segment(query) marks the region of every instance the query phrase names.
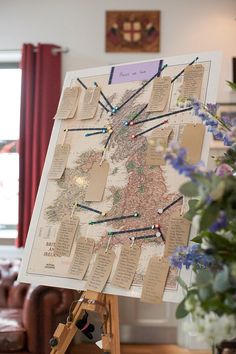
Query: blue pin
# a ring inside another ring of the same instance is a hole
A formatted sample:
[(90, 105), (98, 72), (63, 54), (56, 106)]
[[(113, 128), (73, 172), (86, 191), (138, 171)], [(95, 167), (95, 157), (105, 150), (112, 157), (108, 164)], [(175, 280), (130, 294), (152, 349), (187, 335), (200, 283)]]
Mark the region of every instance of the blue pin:
[(87, 133), (86, 132), (85, 137), (93, 136), (96, 135), (103, 134), (107, 133), (107, 129), (105, 128), (100, 131), (92, 133)]
[(118, 107), (117, 106), (113, 107), (112, 112), (112, 113), (116, 113), (118, 111)]

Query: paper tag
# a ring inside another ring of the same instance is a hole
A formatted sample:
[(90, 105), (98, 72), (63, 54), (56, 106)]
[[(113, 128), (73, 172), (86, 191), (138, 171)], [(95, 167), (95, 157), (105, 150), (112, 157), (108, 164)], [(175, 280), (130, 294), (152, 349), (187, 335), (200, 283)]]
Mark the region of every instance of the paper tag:
[(200, 99), (201, 93), (202, 84), (204, 72), (204, 66), (200, 64), (195, 64), (197, 65), (192, 65), (187, 67), (184, 72), (183, 86), (182, 87), (181, 93), (181, 97), (185, 98), (189, 98)]
[(162, 60), (157, 60), (153, 61), (150, 61), (141, 63), (123, 64), (115, 66), (112, 67), (109, 79), (108, 84), (115, 84), (127, 82), (139, 81), (148, 80), (152, 77), (159, 72), (163, 62)]
[(73, 118), (75, 114), (77, 108), (81, 90), (80, 87), (75, 87), (69, 88), (65, 88), (61, 101), (58, 108), (55, 116), (54, 119), (66, 119)]
[(103, 289), (108, 279), (112, 269), (113, 263), (115, 258), (115, 254), (112, 250), (105, 252), (105, 250), (100, 250), (97, 254), (95, 262), (92, 270), (86, 285), (86, 288), (93, 291), (102, 292)]
[(102, 340), (100, 340), (95, 343), (100, 349), (103, 349)]
[(83, 279), (89, 265), (90, 261), (92, 257), (95, 241), (91, 238), (80, 237), (77, 241), (77, 243), (76, 247), (71, 266), (69, 270), (70, 277), (81, 280)]
[(148, 139), (148, 145), (146, 155), (146, 162), (148, 165), (152, 165), (156, 166), (161, 165), (165, 165), (164, 155), (165, 153), (164, 149), (158, 151), (158, 147), (162, 148), (166, 148), (168, 146), (168, 142), (170, 134), (171, 134), (172, 130), (171, 128), (165, 128), (161, 129)]
[(106, 186), (109, 170), (109, 163), (105, 161), (100, 165), (100, 164), (95, 162), (92, 167), (90, 171), (90, 177), (89, 182), (86, 193), (85, 200), (86, 201), (102, 201), (104, 192)]
[(70, 150), (70, 146), (69, 144), (59, 145), (61, 144), (57, 145), (56, 146), (52, 162), (48, 175), (48, 178), (51, 179), (59, 179), (61, 178), (66, 166)]
[(121, 251), (121, 252), (118, 263), (116, 268), (115, 273), (111, 282), (113, 286), (118, 287), (125, 289), (129, 289), (131, 285), (136, 271), (140, 256), (141, 252), (141, 248), (136, 246), (130, 247), (130, 245), (123, 245)]
[(164, 256), (167, 257), (173, 254), (177, 246), (184, 246), (188, 244), (189, 233), (190, 229), (190, 222), (184, 218), (176, 214), (171, 216), (170, 222), (168, 227), (168, 231), (166, 237)]
[(64, 256), (69, 257), (70, 255), (76, 231), (79, 223), (79, 219), (78, 218), (74, 219), (69, 217), (65, 217), (61, 222), (57, 235), (55, 245), (54, 254), (59, 257)]
[(186, 149), (187, 153), (187, 159), (188, 163), (193, 164), (194, 164), (200, 161), (201, 157), (202, 148), (205, 132), (205, 126), (202, 124), (186, 124), (184, 128), (181, 140), (181, 142), (180, 146)]
[(165, 108), (167, 104), (169, 98), (171, 87), (171, 77), (166, 76), (164, 77), (156, 77), (153, 82), (152, 90), (150, 100), (147, 107), (147, 112), (159, 112), (164, 111)]
[(155, 256), (150, 259), (146, 273), (144, 279), (143, 287), (141, 297), (141, 302), (154, 303), (161, 303), (169, 270), (169, 265), (168, 260), (164, 258), (160, 260), (160, 257)]
[(94, 118), (96, 111), (97, 111), (98, 103), (100, 96), (100, 88), (98, 87), (94, 88), (88, 88), (85, 92), (83, 101), (82, 106), (78, 113), (78, 119), (83, 120), (90, 119)]

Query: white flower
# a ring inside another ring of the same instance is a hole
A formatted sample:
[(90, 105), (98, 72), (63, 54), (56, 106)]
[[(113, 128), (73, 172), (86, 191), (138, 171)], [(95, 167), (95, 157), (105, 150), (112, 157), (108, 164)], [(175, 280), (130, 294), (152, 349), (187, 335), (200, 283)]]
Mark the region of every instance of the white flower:
[(206, 237), (205, 237), (202, 239), (201, 248), (204, 250), (212, 249), (212, 246), (209, 239)]
[(234, 235), (231, 231), (219, 230), (216, 232), (223, 237), (231, 241)]
[(231, 340), (235, 337), (236, 329), (236, 316), (232, 315), (226, 315), (218, 316), (215, 312), (205, 313), (201, 309), (200, 313), (198, 310), (194, 311), (194, 315), (192, 317), (192, 323), (188, 327), (188, 331), (197, 336), (197, 340), (203, 340), (212, 346), (213, 345), (220, 344), (224, 340)]
[(192, 295), (188, 297), (185, 301), (184, 305), (185, 309), (189, 312), (192, 312), (194, 310), (195, 313), (196, 309), (200, 307), (200, 303), (197, 295)]

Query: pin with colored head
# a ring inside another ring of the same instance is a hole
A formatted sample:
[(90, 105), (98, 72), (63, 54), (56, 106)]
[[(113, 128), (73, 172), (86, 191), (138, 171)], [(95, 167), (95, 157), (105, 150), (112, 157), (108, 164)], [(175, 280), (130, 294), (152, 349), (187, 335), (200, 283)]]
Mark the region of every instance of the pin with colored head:
[(159, 229), (160, 225), (159, 227), (159, 224), (155, 224), (150, 227), (154, 230), (155, 229)]
[(118, 107), (116, 106), (115, 105), (112, 109), (112, 113), (114, 114), (118, 111)]

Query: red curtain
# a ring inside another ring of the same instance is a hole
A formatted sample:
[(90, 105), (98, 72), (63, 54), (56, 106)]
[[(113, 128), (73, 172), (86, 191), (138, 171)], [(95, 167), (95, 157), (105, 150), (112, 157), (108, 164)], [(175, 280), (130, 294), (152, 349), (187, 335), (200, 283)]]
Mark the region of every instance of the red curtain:
[(36, 48), (31, 44), (24, 44), (22, 52), (22, 61), (21, 65), (22, 73), (21, 101), (20, 124), (19, 157), (20, 161), (19, 182), (19, 214), (18, 231), (17, 246), (20, 247), (24, 246), (33, 209), (39, 183), (53, 124), (53, 117), (56, 111), (60, 95), (61, 85), (61, 52), (55, 53), (54, 48), (60, 48), (50, 44), (39, 44)]

